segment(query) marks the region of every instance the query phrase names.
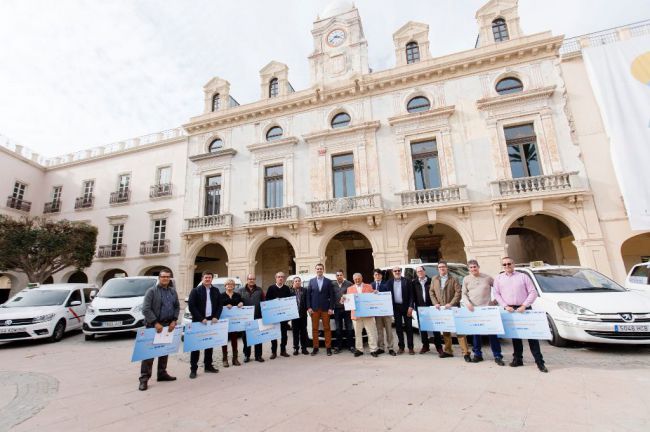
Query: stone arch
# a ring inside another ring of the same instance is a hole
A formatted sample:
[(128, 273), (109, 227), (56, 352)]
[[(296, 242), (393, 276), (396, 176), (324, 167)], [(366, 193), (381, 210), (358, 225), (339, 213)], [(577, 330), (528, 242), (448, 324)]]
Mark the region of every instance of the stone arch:
[(401, 246), (406, 245), (417, 229), (424, 225), (430, 224), (435, 224), (439, 223), (448, 226), (457, 232), (460, 236), (466, 248), (473, 245), (471, 233), (465, 222), (460, 222), (461, 219), (456, 217), (451, 217), (450, 215), (438, 214), (435, 221), (429, 221), (424, 218), (415, 218), (406, 224), (402, 231)]
[(379, 249), (376, 239), (372, 235), (372, 231), (368, 228), (356, 225), (343, 228), (339, 227), (329, 232), (322, 234), (320, 243), (318, 247), (319, 260), (327, 265), (325, 262), (326, 258), (326, 250), (329, 243), (335, 236), (343, 232), (350, 231), (355, 231), (361, 234), (368, 239), (373, 250), (373, 255), (376, 254)]
[(629, 237), (623, 241), (620, 246), (620, 252), (625, 268), (626, 273), (629, 272), (633, 265), (641, 262), (646, 257), (650, 257), (650, 231), (643, 233), (634, 235)]
[[(166, 265), (151, 265), (149, 266), (143, 267), (143, 268), (139, 270), (137, 274), (140, 276), (157, 276), (160, 271), (164, 269), (169, 269), (171, 272), (171, 269)], [(172, 278), (173, 276), (173, 271), (172, 273)]]
[(96, 283), (99, 288), (108, 280), (121, 273), (128, 277), (128, 273), (124, 270), (119, 268), (110, 268), (102, 271), (97, 274), (96, 279)]
[(428, 99), (430, 103), (430, 110), (436, 109), (436, 99), (432, 93), (423, 89), (417, 87), (406, 93), (401, 102), (402, 113), (408, 113), (407, 106), (410, 100), (416, 97), (422, 96)]
[(339, 269), (343, 269), (346, 273), (346, 279), (351, 280), (354, 272), (360, 272), (366, 282), (372, 281), (372, 270), (376, 267), (375, 263), (378, 250), (377, 245), (372, 236), (368, 230), (354, 226), (342, 229), (338, 229), (324, 237), (321, 244), (324, 248), (320, 257), (322, 262), (333, 272)]
[(464, 263), (467, 259), (467, 243), (458, 229), (452, 224), (437, 219), (434, 224), (422, 219), (413, 227), (408, 230), (409, 234), (406, 238), (403, 246), (407, 255), (406, 259), (422, 259), (423, 262), (436, 262), (442, 259), (452, 262), (459, 262)]
[(87, 274), (80, 270), (76, 270), (78, 271), (71, 272), (65, 279), (67, 283), (88, 283), (89, 279)]
[(276, 272), (283, 271), (288, 275), (296, 273), (296, 247), (284, 236), (279, 235), (275, 236), (266, 235), (260, 237), (260, 241), (256, 242), (255, 252), (248, 255), (254, 258), (252, 263), (254, 267), (254, 272), (263, 285), (261, 286), (267, 286), (273, 283)]
[(18, 279), (13, 275), (9, 273), (0, 273), (0, 304), (1, 304), (8, 300), (12, 292), (16, 293), (19, 289), (19, 283)]
[(578, 219), (569, 209), (559, 206), (555, 206), (545, 203), (543, 210), (538, 212), (531, 212), (529, 206), (522, 208), (513, 210), (501, 219), (497, 227), (498, 241), (502, 244), (506, 244), (506, 235), (509, 228), (519, 217), (532, 216), (537, 214), (550, 216), (557, 219), (566, 225), (572, 233), (576, 241), (581, 241), (588, 238), (586, 229)]
[(284, 232), (277, 232), (273, 235), (269, 235), (268, 232), (264, 231), (259, 233), (255, 235), (252, 240), (248, 247), (248, 257), (255, 257), (260, 248), (264, 242), (270, 239), (277, 238), (281, 238), (287, 241), (292, 247), (294, 251), (298, 251), (298, 244), (293, 240), (291, 235), (288, 235)]

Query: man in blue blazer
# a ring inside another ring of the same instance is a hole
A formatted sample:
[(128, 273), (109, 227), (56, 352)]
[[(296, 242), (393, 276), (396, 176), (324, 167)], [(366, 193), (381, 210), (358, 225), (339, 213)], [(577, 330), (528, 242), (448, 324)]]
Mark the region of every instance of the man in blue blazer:
[(319, 323), (322, 319), (325, 338), (325, 344), (328, 356), (332, 355), (331, 342), (330, 316), (334, 314), (335, 300), (335, 293), (332, 281), (324, 276), (324, 265), (320, 263), (315, 266), (316, 276), (310, 280), (307, 292), (307, 312), (311, 315), (312, 323), (312, 331), (313, 349), (311, 355), (316, 355), (319, 350)]

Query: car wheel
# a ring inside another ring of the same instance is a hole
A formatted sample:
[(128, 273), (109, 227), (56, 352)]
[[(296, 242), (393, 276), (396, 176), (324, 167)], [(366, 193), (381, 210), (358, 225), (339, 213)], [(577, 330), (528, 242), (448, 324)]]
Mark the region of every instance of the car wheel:
[(560, 336), (556, 326), (552, 318), (548, 316), (549, 327), (550, 327), (552, 339), (549, 341), (550, 345), (558, 347), (565, 347), (568, 345), (568, 341)]
[(50, 338), (50, 342), (58, 342), (63, 338), (65, 330), (65, 321), (63, 320), (59, 320), (56, 325)]
[(95, 339), (95, 335), (93, 334), (85, 334), (84, 337), (85, 341), (90, 341)]

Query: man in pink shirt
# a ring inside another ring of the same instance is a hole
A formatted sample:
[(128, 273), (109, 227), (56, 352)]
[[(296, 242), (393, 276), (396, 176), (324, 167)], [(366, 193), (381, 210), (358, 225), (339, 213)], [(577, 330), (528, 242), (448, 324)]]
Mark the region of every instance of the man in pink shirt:
[[(504, 257), (501, 262), (505, 271), (494, 278), (494, 295), (497, 302), (509, 312), (523, 313), (527, 309), (531, 309), (531, 306), (538, 296), (537, 292), (529, 276), (523, 273), (514, 271), (514, 261), (509, 257)], [(530, 349), (539, 370), (544, 373), (548, 372), (540, 348), (539, 340), (529, 339), (528, 341)], [(514, 351), (511, 367), (523, 366), (523, 343), (521, 339), (512, 339)]]

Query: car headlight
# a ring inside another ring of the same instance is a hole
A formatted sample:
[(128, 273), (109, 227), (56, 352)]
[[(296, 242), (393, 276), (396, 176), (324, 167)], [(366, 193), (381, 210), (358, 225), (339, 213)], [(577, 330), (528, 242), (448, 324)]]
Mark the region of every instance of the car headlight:
[(559, 308), (565, 312), (578, 315), (594, 315), (593, 312), (587, 309), (569, 302), (559, 301), (557, 304)]
[(89, 306), (86, 311), (86, 315), (92, 316), (96, 313), (94, 308), (90, 306)]
[(132, 312), (137, 313), (142, 313), (143, 308), (143, 304), (139, 304), (132, 308)]
[(34, 317), (32, 320), (33, 323), (37, 323), (46, 322), (52, 320), (55, 315), (55, 313), (49, 313), (51, 314), (46, 314)]

